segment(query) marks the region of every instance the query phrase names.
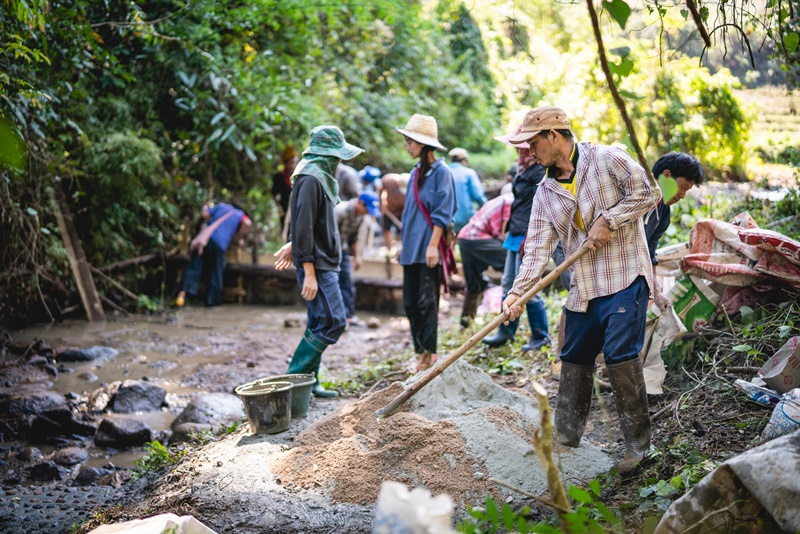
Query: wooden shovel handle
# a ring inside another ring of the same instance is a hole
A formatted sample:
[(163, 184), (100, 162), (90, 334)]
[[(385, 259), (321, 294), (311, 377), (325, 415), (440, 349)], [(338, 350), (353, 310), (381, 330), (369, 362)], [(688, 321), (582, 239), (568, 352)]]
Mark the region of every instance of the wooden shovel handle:
[[(493, 331), (502, 323), (508, 319), (506, 312), (501, 312), (498, 316), (468, 339), (465, 343), (432, 368), (416, 382), (382, 408), (376, 412), (377, 418), (385, 418), (389, 416), (399, 407), (426, 385), (439, 375), (448, 367), (488, 334)], [(563, 272), (589, 251), (588, 246), (584, 244), (564, 261), (525, 293), (516, 301), (515, 305), (523, 305), (534, 296), (556, 279)]]

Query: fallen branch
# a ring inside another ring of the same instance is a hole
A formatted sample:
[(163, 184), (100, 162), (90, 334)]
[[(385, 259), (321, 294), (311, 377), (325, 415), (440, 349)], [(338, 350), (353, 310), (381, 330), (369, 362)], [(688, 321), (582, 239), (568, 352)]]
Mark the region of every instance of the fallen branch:
[(795, 215), (788, 216), (770, 223), (765, 226), (767, 228), (771, 228), (792, 220), (797, 218), (799, 215), (795, 214)]
[(157, 254), (149, 254), (140, 256), (123, 260), (100, 267), (99, 270), (106, 272), (138, 264), (147, 262), (155, 258)]
[(554, 502), (554, 507), (556, 511), (562, 531), (568, 534), (572, 532), (565, 515), (572, 510), (563, 485), (560, 479), (558, 470), (553, 460), (552, 452), (553, 444), (552, 439), (553, 435), (549, 405), (546, 390), (539, 384), (535, 382), (531, 385), (540, 410), (540, 428), (534, 432), (534, 449), (546, 475), (550, 495)]
[(737, 367), (727, 367), (724, 372), (731, 373), (757, 373), (760, 371), (760, 367), (749, 366), (741, 366)]
[(107, 304), (116, 310), (128, 316), (133, 315), (128, 311), (109, 299), (104, 295), (100, 295), (100, 299)]
[(98, 275), (103, 279), (111, 284), (119, 290), (126, 296), (134, 301), (138, 301), (139, 297), (135, 294), (127, 289), (123, 285), (95, 267), (90, 265), (92, 272)]
[(524, 495), (556, 510), (564, 513), (568, 513), (572, 512), (568, 509), (561, 508), (560, 506), (546, 499), (539, 497), (524, 490), (520, 488), (504, 482), (494, 478), (489, 478), (488, 480)]

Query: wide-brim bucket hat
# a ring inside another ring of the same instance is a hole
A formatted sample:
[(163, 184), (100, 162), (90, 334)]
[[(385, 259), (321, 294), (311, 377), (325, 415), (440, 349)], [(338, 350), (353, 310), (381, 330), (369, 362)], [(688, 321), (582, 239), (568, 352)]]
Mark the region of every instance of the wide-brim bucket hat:
[(446, 148), (438, 141), (438, 128), (437, 123), (434, 117), (420, 114), (413, 114), (404, 128), (395, 128), (399, 133), (417, 142), (434, 148), (446, 152)]
[(330, 125), (316, 126), (311, 132), (311, 139), (308, 147), (303, 153), (303, 155), (311, 155), (331, 156), (339, 158), (343, 160), (350, 160), (361, 154), (364, 150), (347, 142), (346, 141), (343, 133), (339, 127)]

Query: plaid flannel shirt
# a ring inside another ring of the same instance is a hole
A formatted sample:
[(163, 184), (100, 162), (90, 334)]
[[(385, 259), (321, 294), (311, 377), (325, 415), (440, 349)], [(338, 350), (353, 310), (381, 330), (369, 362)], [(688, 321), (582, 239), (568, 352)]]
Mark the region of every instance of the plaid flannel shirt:
[[(611, 241), (596, 250), (590, 251), (571, 267), (572, 281), (565, 307), (571, 311), (586, 312), (589, 300), (614, 294), (626, 288), (639, 276), (645, 276), (649, 287), (653, 289), (652, 270), (642, 218), (649, 211), (653, 209), (661, 198), (660, 188), (648, 175), (623, 149), (587, 143), (577, 143), (579, 154), (575, 175), (577, 199), (551, 178), (547, 177), (543, 180), (533, 202), (523, 261), (519, 273), (509, 294), (520, 296), (539, 281), (542, 273), (559, 240), (562, 242), (565, 254), (571, 255), (585, 242), (592, 224), (602, 215), (608, 220), (612, 231)], [(575, 209), (579, 209), (587, 230), (579, 230), (575, 222)]]

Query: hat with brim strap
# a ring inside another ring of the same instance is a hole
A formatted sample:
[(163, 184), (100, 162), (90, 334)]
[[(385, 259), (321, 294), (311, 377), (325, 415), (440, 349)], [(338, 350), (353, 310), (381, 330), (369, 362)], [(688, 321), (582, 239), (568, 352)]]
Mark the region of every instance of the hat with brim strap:
[(311, 139), (308, 147), (303, 153), (303, 155), (315, 155), (336, 157), (342, 160), (350, 160), (361, 154), (364, 150), (356, 146), (346, 142), (343, 132), (337, 126), (326, 125), (315, 127), (311, 132)]
[(570, 130), (570, 124), (565, 111), (561, 108), (550, 106), (543, 106), (529, 111), (526, 115), (520, 128), (519, 133), (507, 139), (511, 144), (516, 145), (527, 142), (543, 131), (556, 130)]
[(442, 146), (438, 139), (438, 128), (437, 123), (434, 117), (418, 114), (414, 114), (403, 129), (395, 128), (399, 133), (419, 143), (446, 152), (446, 148)]

